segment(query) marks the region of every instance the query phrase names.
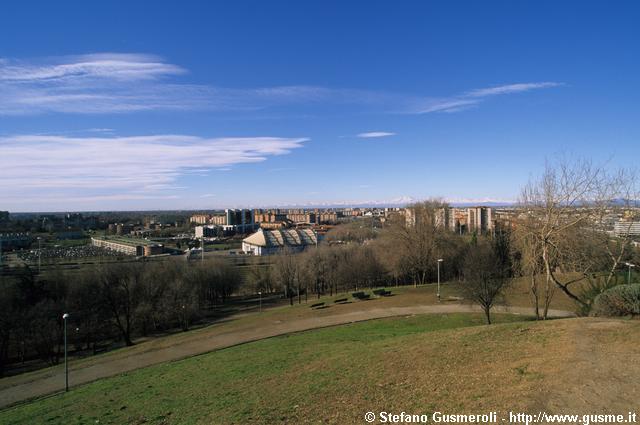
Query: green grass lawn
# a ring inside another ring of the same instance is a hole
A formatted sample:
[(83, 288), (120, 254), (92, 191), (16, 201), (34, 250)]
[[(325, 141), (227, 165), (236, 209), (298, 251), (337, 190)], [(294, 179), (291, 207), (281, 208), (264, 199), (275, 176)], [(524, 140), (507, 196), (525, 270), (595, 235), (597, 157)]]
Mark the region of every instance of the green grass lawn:
[[(472, 372), (486, 361), (493, 365), (503, 357), (536, 352), (517, 343), (545, 342), (537, 333), (523, 333), (522, 329), (538, 325), (524, 320), (521, 316), (495, 315), (495, 320), (502, 325), (483, 326), (484, 320), (481, 314), (451, 314), (447, 315), (423, 315), (363, 322), (267, 339), (230, 348), (183, 360), (142, 369), (75, 388), (68, 393), (41, 399), (0, 412), (0, 424), (162, 424), (297, 423), (363, 423), (362, 416), (367, 410), (419, 408), (423, 411), (449, 406), (479, 408), (492, 401), (481, 396), (485, 383), (474, 378), (467, 382), (458, 382), (461, 371)], [(526, 383), (537, 378), (528, 372), (529, 364), (517, 356), (515, 366), (505, 368), (507, 376), (501, 378)], [(501, 374), (488, 368), (486, 372), (498, 380)], [(490, 397), (500, 396), (497, 390)]]

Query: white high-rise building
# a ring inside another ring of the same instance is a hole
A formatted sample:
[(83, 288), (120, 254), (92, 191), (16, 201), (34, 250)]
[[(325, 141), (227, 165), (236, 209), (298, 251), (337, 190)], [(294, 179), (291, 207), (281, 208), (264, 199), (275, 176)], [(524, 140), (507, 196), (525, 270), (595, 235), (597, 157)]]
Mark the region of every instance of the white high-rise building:
[(640, 235), (640, 221), (618, 221), (614, 223), (614, 235), (619, 237), (622, 236), (636, 236)]
[(492, 208), (486, 207), (473, 207), (467, 209), (467, 222), (468, 230), (471, 232), (475, 231), (479, 233), (482, 233), (494, 230), (494, 224), (492, 214)]

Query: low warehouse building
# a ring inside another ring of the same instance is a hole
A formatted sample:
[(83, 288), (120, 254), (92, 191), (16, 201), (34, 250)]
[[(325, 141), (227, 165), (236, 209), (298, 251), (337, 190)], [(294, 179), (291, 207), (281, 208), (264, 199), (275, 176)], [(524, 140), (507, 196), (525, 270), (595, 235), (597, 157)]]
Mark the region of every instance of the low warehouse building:
[(298, 252), (303, 250), (309, 246), (316, 246), (318, 242), (318, 235), (313, 229), (279, 229), (269, 230), (259, 229), (258, 231), (244, 239), (243, 238), (242, 250), (246, 253), (257, 255), (270, 255), (285, 251)]
[(154, 243), (144, 239), (119, 237), (91, 237), (92, 245), (133, 256), (149, 256), (162, 254), (165, 251), (163, 245)]

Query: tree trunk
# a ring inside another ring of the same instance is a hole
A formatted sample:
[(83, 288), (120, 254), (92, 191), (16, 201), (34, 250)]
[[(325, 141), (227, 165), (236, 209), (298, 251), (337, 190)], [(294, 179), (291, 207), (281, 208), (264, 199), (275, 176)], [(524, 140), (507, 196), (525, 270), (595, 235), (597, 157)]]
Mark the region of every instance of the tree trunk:
[(543, 254), (542, 256), (545, 267), (547, 283), (551, 281), (558, 287), (568, 296), (579, 304), (584, 307), (588, 307), (588, 304), (582, 300), (574, 294), (568, 289), (566, 285), (561, 284), (554, 276), (552, 272), (550, 262), (548, 256), (548, 249), (547, 242), (543, 242)]
[(491, 307), (485, 306), (484, 309), (485, 314), (487, 322), (487, 324), (491, 324), (491, 318), (490, 313)]
[(132, 346), (134, 345), (132, 341), (129, 333), (126, 333), (123, 335), (126, 346)]
[(535, 272), (534, 271), (531, 275), (531, 291), (533, 298), (534, 304), (534, 308), (536, 320), (540, 320), (539, 305), (539, 299), (538, 286), (536, 280)]
[(552, 295), (550, 282), (548, 276), (547, 279), (545, 286), (545, 300), (544, 305), (543, 320), (546, 320), (548, 316), (548, 312), (551, 300)]

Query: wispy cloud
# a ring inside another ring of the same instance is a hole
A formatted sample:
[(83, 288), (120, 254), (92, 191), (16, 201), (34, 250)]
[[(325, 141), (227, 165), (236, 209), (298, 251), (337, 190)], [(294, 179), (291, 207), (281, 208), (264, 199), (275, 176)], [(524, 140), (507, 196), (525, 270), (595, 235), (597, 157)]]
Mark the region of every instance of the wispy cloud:
[(165, 78), (185, 74), (186, 70), (176, 65), (170, 64), (155, 56), (139, 54), (106, 53), (51, 58), (31, 62), (6, 59), (0, 62), (0, 114), (8, 115), (33, 114), (51, 112), (86, 113), (121, 112), (167, 108), (173, 109), (197, 104), (198, 98), (188, 94), (194, 91), (193, 87), (185, 86), (186, 96), (179, 95), (179, 87), (166, 83)]
[(481, 99), (448, 98), (448, 99), (432, 99), (424, 101), (423, 104), (412, 109), (406, 112), (413, 113), (422, 114), (436, 112), (458, 112), (466, 109), (481, 102)]
[(104, 53), (62, 57), (55, 59), (50, 63), (39, 64), (16, 61), (12, 62), (6, 60), (0, 63), (0, 81), (29, 82), (39, 83), (44, 82), (60, 82), (71, 80), (77, 81), (98, 79), (128, 81), (136, 81), (154, 79), (166, 76), (185, 73), (184, 69), (175, 65), (165, 63), (157, 56), (137, 54)]
[(110, 113), (125, 113), (155, 110), (197, 110), (252, 111), (292, 104), (337, 103), (374, 104), (382, 101), (384, 95), (357, 90), (328, 88), (302, 85), (236, 89), (181, 82), (175, 79), (188, 73), (183, 67), (168, 63), (161, 58), (149, 55), (111, 53), (58, 57), (35, 61), (0, 59), (0, 115), (29, 115), (47, 113), (99, 114)]
[(355, 137), (362, 138), (379, 138), (391, 136), (395, 135), (397, 133), (392, 132), (374, 131), (372, 132), (368, 132), (360, 133)]
[(494, 96), (521, 93), (541, 89), (557, 87), (562, 85), (562, 83), (552, 82), (538, 82), (534, 83), (520, 83), (503, 85), (471, 90), (462, 94), (444, 98), (439, 98), (427, 99), (414, 105), (408, 112), (418, 113), (420, 114), (436, 112), (443, 112), (450, 113), (462, 111), (477, 105), (484, 101), (486, 98)]
[(127, 137), (78, 137), (35, 135), (18, 135), (0, 138), (0, 198), (9, 203), (18, 203), (22, 200), (55, 193), (58, 201), (68, 199), (108, 199), (113, 196), (139, 200), (141, 196), (174, 196), (170, 192), (185, 189), (175, 184), (179, 178), (193, 170), (223, 169), (235, 164), (261, 162), (272, 156), (287, 154), (303, 145), (307, 138), (252, 137), (240, 138), (206, 138), (184, 135), (158, 135)]
[(140, 54), (107, 53), (57, 57), (32, 61), (23, 61), (0, 58), (0, 115), (27, 115), (47, 113), (100, 114), (107, 113), (125, 113), (154, 110), (203, 110), (247, 112), (290, 105), (313, 105), (317, 104), (356, 105), (361, 111), (407, 113), (456, 112), (477, 105), (490, 96), (512, 94), (559, 86), (554, 82), (535, 82), (511, 84), (471, 90), (455, 95), (443, 97), (346, 88), (333, 88), (301, 85), (234, 89), (202, 84), (185, 83), (178, 79), (188, 74), (187, 70), (156, 56)]
[(473, 90), (467, 93), (467, 97), (484, 97), (498, 95), (517, 93), (525, 92), (538, 89), (550, 88), (559, 86), (563, 84), (552, 82), (541, 82), (539, 83), (525, 83), (511, 84)]
[[(113, 194), (109, 195), (83, 196), (75, 196), (65, 197), (64, 202), (67, 203), (67, 202), (75, 204), (86, 204), (94, 202), (115, 201), (122, 202), (120, 201), (161, 200), (171, 200), (180, 199), (181, 197), (177, 195), (164, 195), (158, 194), (154, 195), (132, 194)], [(45, 199), (51, 201), (59, 201), (59, 195), (57, 194), (54, 196), (45, 196), (33, 199), (35, 200), (41, 200)]]

